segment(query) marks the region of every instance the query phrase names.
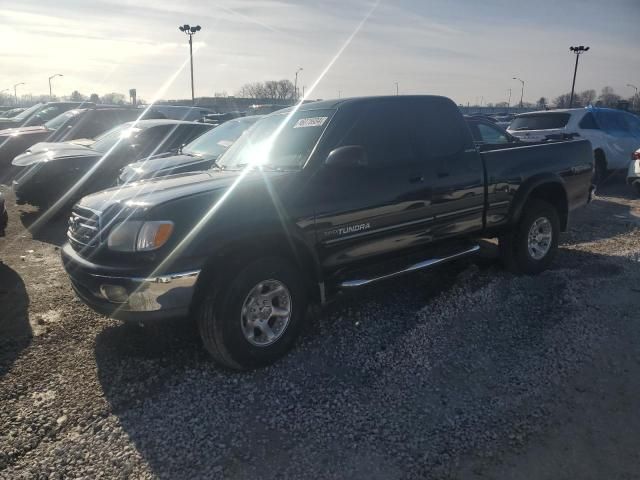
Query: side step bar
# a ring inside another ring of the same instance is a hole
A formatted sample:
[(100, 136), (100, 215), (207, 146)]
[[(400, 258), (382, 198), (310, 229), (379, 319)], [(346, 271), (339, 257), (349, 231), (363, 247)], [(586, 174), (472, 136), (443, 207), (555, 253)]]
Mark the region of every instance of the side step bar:
[(364, 279), (348, 280), (340, 282), (338, 287), (345, 288), (355, 288), (360, 287), (384, 280), (396, 277), (401, 275), (428, 268), (456, 259), (470, 255), (479, 251), (481, 246), (475, 245), (470, 248), (448, 256), (437, 258), (428, 259), (408, 266), (400, 270), (376, 277)]

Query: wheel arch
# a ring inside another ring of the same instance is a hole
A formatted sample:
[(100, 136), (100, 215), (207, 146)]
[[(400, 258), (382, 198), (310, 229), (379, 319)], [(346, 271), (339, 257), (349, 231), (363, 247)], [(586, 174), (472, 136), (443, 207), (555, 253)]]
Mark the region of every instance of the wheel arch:
[(322, 300), (320, 289), (316, 287), (322, 283), (322, 273), (319, 260), (315, 251), (300, 235), (280, 232), (271, 232), (263, 233), (253, 232), (250, 234), (239, 236), (229, 240), (210, 254), (201, 271), (195, 289), (191, 305), (192, 310), (196, 307), (211, 288), (216, 288), (225, 281), (229, 281), (233, 271), (252, 261), (265, 256), (273, 256), (286, 258), (299, 268), (305, 278), (307, 278), (309, 291), (313, 299)]
[(560, 221), (560, 226), (562, 231), (566, 230), (568, 223), (568, 199), (565, 184), (560, 176), (553, 174), (544, 174), (532, 178), (520, 187), (517, 192), (513, 201), (510, 213), (510, 221), (512, 225), (518, 222), (523, 213), (527, 203), (531, 199), (537, 199), (545, 201), (552, 205), (557, 209)]

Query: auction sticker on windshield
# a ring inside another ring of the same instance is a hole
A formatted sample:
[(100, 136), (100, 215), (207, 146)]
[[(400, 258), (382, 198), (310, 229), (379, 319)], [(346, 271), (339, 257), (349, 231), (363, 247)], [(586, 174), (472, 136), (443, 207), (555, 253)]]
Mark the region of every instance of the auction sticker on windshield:
[(297, 121), (293, 128), (319, 127), (324, 124), (328, 117), (325, 116), (321, 117), (314, 117), (302, 118)]

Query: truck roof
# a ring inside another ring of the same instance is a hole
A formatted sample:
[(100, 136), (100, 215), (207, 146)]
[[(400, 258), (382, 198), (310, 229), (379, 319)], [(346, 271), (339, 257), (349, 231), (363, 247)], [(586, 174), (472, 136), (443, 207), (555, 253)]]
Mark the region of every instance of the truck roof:
[[(445, 99), (451, 101), (449, 98), (443, 96), (433, 95), (404, 95), (400, 96), (394, 95), (389, 95), (385, 96), (372, 96), (354, 97), (339, 99), (333, 99), (301, 104), (297, 111), (308, 111), (326, 109), (336, 109), (347, 105), (351, 105), (361, 103), (367, 103), (373, 101), (399, 99), (403, 101), (431, 98), (432, 99)], [(295, 107), (289, 107), (281, 110), (275, 113), (281, 113), (290, 111)]]

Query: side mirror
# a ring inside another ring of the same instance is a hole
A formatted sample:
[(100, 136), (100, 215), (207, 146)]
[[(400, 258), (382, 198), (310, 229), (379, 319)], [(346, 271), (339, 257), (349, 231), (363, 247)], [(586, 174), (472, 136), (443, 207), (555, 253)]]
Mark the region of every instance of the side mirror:
[(365, 149), (359, 145), (348, 145), (346, 146), (338, 147), (330, 152), (325, 162), (326, 165), (332, 167), (344, 168), (349, 167), (364, 167), (368, 165), (367, 155)]

